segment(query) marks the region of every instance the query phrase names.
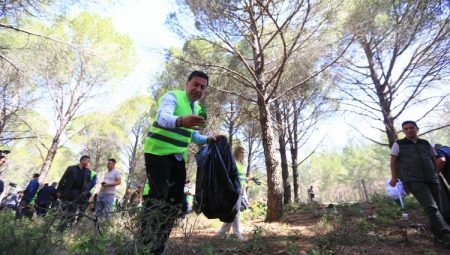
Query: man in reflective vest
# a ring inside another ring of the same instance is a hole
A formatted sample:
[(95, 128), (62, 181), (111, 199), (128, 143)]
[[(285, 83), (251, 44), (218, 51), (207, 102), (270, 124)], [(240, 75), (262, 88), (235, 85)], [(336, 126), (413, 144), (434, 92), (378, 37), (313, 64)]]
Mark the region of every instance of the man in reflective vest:
[[(152, 250), (151, 254), (160, 254), (164, 252), (166, 242), (176, 219), (181, 216), (181, 205), (183, 200), (184, 186), (186, 175), (185, 161), (188, 154), (188, 147), (190, 143), (204, 144), (215, 140), (214, 136), (209, 137), (199, 134), (195, 131), (205, 124), (205, 119), (198, 115), (200, 108), (198, 101), (202, 99), (208, 86), (208, 77), (204, 72), (195, 71), (190, 74), (184, 90), (171, 90), (160, 98), (158, 104), (159, 108), (154, 123), (152, 123), (144, 145), (146, 171), (149, 182), (149, 193), (144, 202), (145, 209), (141, 224), (141, 233), (144, 243), (150, 246)], [(162, 215), (166, 219), (161, 219)]]

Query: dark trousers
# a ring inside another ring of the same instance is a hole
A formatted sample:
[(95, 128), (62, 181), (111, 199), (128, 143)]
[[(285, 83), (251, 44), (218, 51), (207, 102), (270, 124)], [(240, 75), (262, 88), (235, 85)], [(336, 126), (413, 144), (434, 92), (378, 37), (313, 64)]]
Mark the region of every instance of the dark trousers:
[(151, 154), (145, 154), (145, 161), (147, 177), (149, 181), (150, 191), (144, 202), (144, 214), (141, 220), (141, 233), (144, 243), (151, 246), (152, 254), (162, 254), (165, 248), (165, 244), (170, 234), (176, 219), (181, 216), (181, 204), (183, 200), (184, 190), (184, 186), (186, 178), (186, 169), (184, 160), (178, 161), (173, 155), (159, 156)]
[(29, 206), (30, 201), (23, 199), (22, 199), (18, 205), (16, 209), (16, 219), (21, 219), (24, 215), (29, 218), (31, 219), (33, 215), (33, 212)]
[(440, 192), (441, 186), (437, 183), (411, 182), (405, 184), (407, 188), (411, 192), (425, 210), (428, 217), (431, 230), (435, 237), (441, 237), (450, 233), (449, 227), (440, 212), (441, 203)]
[(47, 201), (43, 202), (36, 202), (36, 207), (35, 205), (36, 213), (37, 215), (41, 216), (45, 216), (47, 212), (51, 206), (52, 205), (52, 201)]

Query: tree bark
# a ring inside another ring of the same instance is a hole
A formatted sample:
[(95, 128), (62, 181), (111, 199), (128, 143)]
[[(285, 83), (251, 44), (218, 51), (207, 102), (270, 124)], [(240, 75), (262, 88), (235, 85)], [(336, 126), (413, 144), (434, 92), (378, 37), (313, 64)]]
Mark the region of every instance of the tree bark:
[(291, 100), (293, 112), (293, 118), (292, 123), (289, 118), (290, 114), (289, 108), (285, 106), (285, 112), (284, 112), (286, 120), (286, 126), (287, 130), (288, 140), (290, 147), (291, 162), (293, 175), (293, 185), (294, 201), (298, 203), (300, 200), (299, 191), (300, 187), (299, 183), (298, 162), (298, 145), (299, 147), (298, 132), (299, 110), (296, 103), (295, 99)]
[(273, 133), (272, 118), (271, 120), (269, 105), (265, 101), (263, 97), (259, 96), (258, 101), (259, 113), (261, 129), (262, 140), (264, 151), (265, 160), (267, 172), (267, 183), (268, 187), (267, 210), (266, 221), (270, 222), (275, 221), (281, 218), (283, 213), (283, 198), (281, 186), (280, 175), (280, 171), (277, 166), (278, 164), (275, 158), (275, 154)]
[(278, 139), (279, 147), (281, 162), (282, 177), (283, 185), (284, 204), (288, 204), (292, 202), (291, 199), (291, 187), (289, 179), (289, 173), (286, 148), (285, 132), (285, 128), (281, 113), (280, 106), (277, 100), (275, 103), (276, 119), (278, 126), (279, 130), (278, 135)]
[(60, 135), (56, 135), (52, 141), (52, 143), (50, 147), (47, 152), (44, 162), (41, 168), (39, 180), (41, 181), (39, 182), (44, 182), (48, 174), (51, 167), (53, 161), (55, 157), (59, 146), (60, 140)]

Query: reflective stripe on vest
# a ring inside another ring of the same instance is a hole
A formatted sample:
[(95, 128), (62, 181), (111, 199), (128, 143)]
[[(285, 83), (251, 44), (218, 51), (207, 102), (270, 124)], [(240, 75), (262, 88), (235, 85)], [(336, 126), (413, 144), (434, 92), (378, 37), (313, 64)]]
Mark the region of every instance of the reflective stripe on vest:
[(148, 179), (147, 179), (144, 186), (143, 192), (143, 196), (145, 196), (149, 194), (150, 188)]
[[(89, 171), (91, 171), (90, 174), (90, 179), (91, 183), (94, 177), (95, 175), (96, 177), (96, 172), (92, 170)], [(89, 190), (89, 194), (90, 193), (92, 194), (95, 189), (95, 184), (94, 187), (93, 187)]]
[[(149, 132), (148, 132), (144, 147), (144, 152), (160, 156), (181, 153), (186, 153), (188, 147), (192, 140), (193, 129), (176, 127), (178, 128), (168, 128), (162, 127), (155, 121), (150, 128)], [(175, 90), (173, 91), (167, 92), (175, 95), (177, 101), (175, 110), (173, 114), (175, 116), (184, 116), (193, 114), (189, 98), (185, 91)], [(197, 113), (200, 107), (196, 101), (194, 104), (194, 114)], [(160, 104), (162, 98), (161, 96), (158, 103)], [(158, 120), (158, 114), (155, 119)]]

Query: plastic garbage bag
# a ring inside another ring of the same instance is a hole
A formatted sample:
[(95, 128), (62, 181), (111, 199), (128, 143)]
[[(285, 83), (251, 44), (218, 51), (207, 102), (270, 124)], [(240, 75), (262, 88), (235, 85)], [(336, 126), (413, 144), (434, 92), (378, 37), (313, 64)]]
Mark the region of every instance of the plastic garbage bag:
[(403, 183), (402, 184), (401, 180), (398, 180), (395, 187), (392, 187), (390, 184), (390, 180), (387, 180), (385, 184), (386, 184), (386, 190), (388, 194), (388, 196), (394, 199), (399, 199), (401, 204), (402, 208), (404, 208), (403, 197), (407, 195), (407, 192), (405, 191)]
[(194, 210), (198, 213), (202, 213), (209, 219), (219, 218), (222, 222), (232, 222), (238, 211), (234, 208), (240, 193), (240, 184), (236, 164), (231, 152), (231, 149), (225, 137), (218, 137), (217, 141), (201, 148), (196, 156), (197, 166), (197, 172)]

